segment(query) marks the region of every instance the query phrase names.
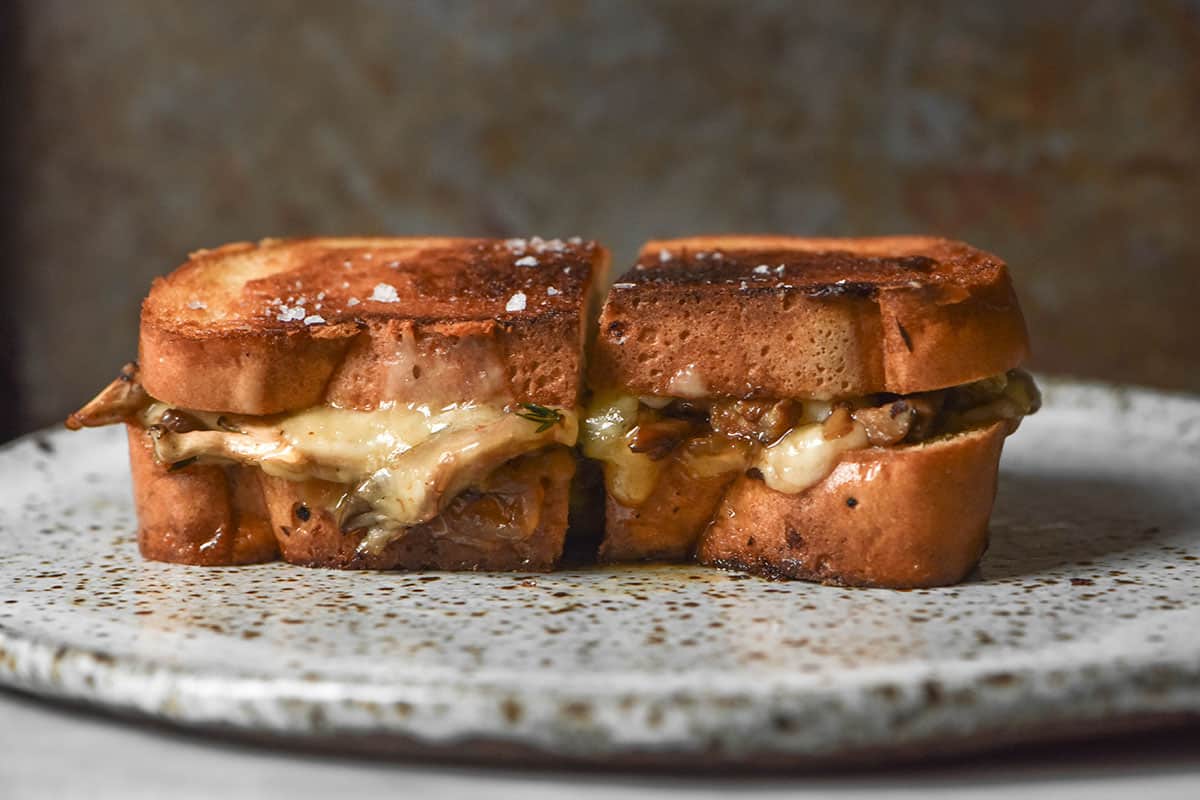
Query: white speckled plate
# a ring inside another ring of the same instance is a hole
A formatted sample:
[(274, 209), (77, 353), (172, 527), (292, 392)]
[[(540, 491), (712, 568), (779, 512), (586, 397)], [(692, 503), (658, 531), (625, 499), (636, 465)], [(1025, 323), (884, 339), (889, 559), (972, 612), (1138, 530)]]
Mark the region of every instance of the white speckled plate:
[(193, 726), (379, 751), (501, 754), (626, 763), (806, 763), (944, 752), (1200, 715), (1200, 399), (1054, 382), (1047, 389), (1047, 407), (1008, 441), (990, 551), (975, 578), (955, 588), (901, 592), (771, 582), (693, 567), (593, 569), (546, 575), (361, 573), (311, 570), (280, 564), (209, 570), (141, 561), (136, 551), (123, 433), (120, 429), (28, 436), (0, 453), (0, 682), (20, 689)]

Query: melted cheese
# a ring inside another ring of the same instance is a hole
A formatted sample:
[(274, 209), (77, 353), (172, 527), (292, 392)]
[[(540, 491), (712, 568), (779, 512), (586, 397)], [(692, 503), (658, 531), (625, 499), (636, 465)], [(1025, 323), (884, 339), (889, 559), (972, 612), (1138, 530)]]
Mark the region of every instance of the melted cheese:
[(608, 491), (623, 505), (637, 506), (647, 499), (659, 479), (664, 463), (630, 450), (627, 436), (636, 424), (639, 401), (636, 397), (610, 392), (603, 392), (595, 394), (583, 423), (582, 449), (585, 456), (602, 462)]
[[(856, 421), (844, 436), (827, 440), (822, 424), (834, 409), (830, 401), (805, 399), (796, 426), (768, 447), (730, 441), (727, 447), (704, 446), (693, 449), (686, 445), (673, 455), (696, 477), (705, 478), (736, 470), (756, 469), (770, 488), (783, 493), (800, 493), (827, 478), (847, 451), (870, 447), (865, 427)], [(603, 463), (608, 492), (623, 505), (638, 506), (650, 497), (668, 461), (654, 461), (648, 455), (631, 452), (629, 434), (637, 423), (639, 403), (651, 409), (664, 409), (674, 397), (632, 397), (612, 390), (596, 393), (583, 422), (582, 448), (585, 455)], [(1040, 395), (1031, 377), (1020, 369), (955, 388), (975, 399), (975, 404), (963, 410), (944, 411), (943, 432), (951, 434), (1000, 420), (1009, 420), (1014, 428), (1022, 417), (1040, 408)], [(672, 377), (671, 387), (678, 397), (702, 397), (705, 385), (692, 364)]]
[(677, 371), (671, 377), (668, 383), (668, 388), (671, 396), (692, 399), (699, 399), (707, 396), (707, 388), (703, 377), (695, 364), (688, 364)]
[(810, 424), (796, 427), (771, 446), (763, 449), (757, 455), (754, 465), (761, 473), (765, 482), (770, 488), (783, 493), (799, 493), (818, 483), (831, 473), (844, 453), (850, 450), (868, 447), (867, 434), (862, 425), (855, 423), (849, 433), (835, 439), (825, 439), (821, 424)]
[[(352, 485), (352, 495), (370, 505), (369, 522), (390, 529), (421, 523), (439, 514), (442, 505), (510, 459), (552, 444), (574, 445), (578, 433), (577, 413), (560, 410), (558, 421), (545, 427), (515, 413), (521, 410), (494, 405), (466, 403), (433, 408), (422, 404), (390, 404), (373, 411), (356, 411), (323, 406), (276, 417), (248, 417), (188, 412), (213, 429), (174, 434), (159, 428), (154, 434), (158, 459), (171, 464), (189, 458), (233, 461), (258, 466), (268, 475), (298, 481), (314, 478)], [(167, 407), (157, 404), (147, 411), (146, 422), (153, 423)]]
[[(856, 422), (849, 433), (837, 439), (824, 439), (821, 423), (815, 421), (795, 428), (769, 447), (752, 447), (744, 442), (730, 440), (725, 448), (705, 448), (696, 453), (685, 447), (680, 456), (687, 470), (697, 477), (710, 477), (727, 472), (758, 468), (769, 488), (786, 493), (799, 493), (824, 479), (834, 468), (845, 451), (869, 446), (864, 428)], [(628, 435), (636, 424), (639, 398), (612, 392), (595, 395), (583, 422), (581, 440), (584, 455), (602, 462), (608, 490), (617, 501), (627, 506), (638, 506), (651, 495), (668, 461), (653, 461), (649, 456), (629, 450)], [(829, 415), (829, 403), (806, 402), (802, 421), (821, 420)]]

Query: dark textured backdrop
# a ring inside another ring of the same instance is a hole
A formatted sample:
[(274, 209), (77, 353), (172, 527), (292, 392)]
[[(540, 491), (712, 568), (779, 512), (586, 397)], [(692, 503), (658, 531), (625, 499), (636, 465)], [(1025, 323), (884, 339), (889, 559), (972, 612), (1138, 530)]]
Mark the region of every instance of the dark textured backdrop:
[(201, 2), (28, 0), (6, 4), (4, 61), (8, 164), (3, 326), (18, 336), (9, 367), (8, 432), (54, 421), (93, 391), (134, 351), (138, 303), (151, 277), (174, 267), (190, 248), (268, 235), (350, 232), (583, 235), (602, 238), (625, 263), (643, 237), (714, 231), (782, 231), (810, 234), (934, 232), (965, 239), (1007, 257), (1016, 274), (1042, 369), (1200, 391), (1200, 2), (742, 2)]

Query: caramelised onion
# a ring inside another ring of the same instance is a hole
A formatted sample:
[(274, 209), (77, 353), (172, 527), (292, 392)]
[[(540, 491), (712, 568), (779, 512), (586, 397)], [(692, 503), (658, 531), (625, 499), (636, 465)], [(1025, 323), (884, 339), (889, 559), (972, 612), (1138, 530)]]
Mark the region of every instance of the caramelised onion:
[(801, 405), (798, 401), (787, 399), (774, 401), (758, 401), (748, 400), (722, 401), (713, 404), (709, 413), (712, 430), (727, 436), (749, 439), (764, 444), (769, 444), (777, 440), (794, 427), (801, 416)]
[(830, 415), (821, 425), (821, 433), (823, 438), (828, 441), (842, 438), (855, 431), (855, 424), (850, 412), (846, 407), (839, 407), (834, 409)]
[(698, 478), (707, 478), (747, 469), (752, 451), (753, 445), (745, 440), (736, 439), (713, 433), (707, 435), (694, 437), (686, 441), (679, 450), (678, 459), (691, 475)]
[(628, 433), (629, 448), (632, 452), (644, 454), (655, 461), (663, 459), (673, 451), (675, 447), (692, 433), (694, 425), (685, 419), (661, 418), (662, 419), (641, 421)]

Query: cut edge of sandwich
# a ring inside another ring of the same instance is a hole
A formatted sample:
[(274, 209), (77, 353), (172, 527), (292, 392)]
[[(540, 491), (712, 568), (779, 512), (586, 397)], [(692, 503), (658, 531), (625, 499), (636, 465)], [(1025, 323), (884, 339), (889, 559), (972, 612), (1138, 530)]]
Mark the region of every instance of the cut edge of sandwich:
[(616, 281), (603, 310), (591, 378), (596, 390), (582, 424), (582, 451), (605, 465), (606, 531), (600, 550), (602, 560), (696, 560), (777, 578), (800, 578), (840, 584), (904, 588), (957, 583), (978, 562), (986, 543), (1002, 441), (1041, 403), (1035, 381), (1019, 367), (1029, 350), (1024, 324), (1004, 261), (959, 242), (927, 237), (847, 239), (742, 236), (664, 240), (644, 246), (635, 267)]
[[(992, 496), (957, 485), (964, 480), (994, 490), (1000, 442), (1041, 406), (1040, 394), (1031, 375), (1016, 369), (981, 381), (931, 392), (829, 400), (637, 397), (612, 390), (595, 394), (581, 424), (581, 452), (603, 464), (607, 497), (607, 532), (599, 554), (606, 561), (699, 559), (703, 563), (744, 569), (772, 577), (793, 577), (862, 585), (914, 586), (956, 582), (964, 574), (952, 543), (901, 570), (894, 562), (931, 534), (930, 519), (915, 526), (905, 508), (961, 499), (958, 516), (948, 513), (937, 519), (941, 538), (952, 538), (957, 530), (967, 552), (982, 553), (970, 544), (986, 526)], [(892, 566), (862, 572), (871, 562), (883, 559), (887, 549), (875, 549), (871, 558), (854, 558), (854, 539), (890, 542)], [(895, 477), (916, 465), (924, 471), (920, 492)], [(884, 504), (893, 509), (890, 524), (873, 510)], [(928, 454), (956, 453), (949, 466)], [(822, 496), (841, 496), (839, 503), (815, 503)], [(735, 548), (734, 529), (745, 535)]]
[[(562, 552), (582, 390), (582, 350), (593, 278), (607, 269), (607, 253), (592, 242), (533, 239), (525, 240), (349, 240), (269, 240), (196, 253), (183, 268), (157, 282), (143, 308), (140, 355), (152, 349), (154, 373), (173, 400), (164, 402), (146, 389), (145, 366), (132, 361), (108, 387), (66, 421), (69, 428), (124, 423), (128, 426), (141, 549), (148, 558), (200, 564), (248, 563), (276, 558), (312, 565), (371, 568), (550, 569)], [(259, 320), (263, 310), (237, 310), (251, 282), (226, 280), (224, 259), (288, 259), (304, 270), (315, 256), (328, 262), (331, 252), (346, 271), (293, 274), (253, 262), (249, 272), (274, 280), (273, 293), (284, 298), (278, 321)], [(463, 296), (440, 297), (442, 317), (413, 319), (425, 300), (406, 300), (427, 279), (437, 287), (457, 284)], [(509, 299), (493, 300), (461, 272), (482, 255), (489, 260), (479, 274), (498, 274)], [(375, 303), (372, 309), (350, 263), (373, 258)], [(534, 350), (549, 336), (568, 357), (549, 352), (544, 372), (512, 363), (536, 361)], [(307, 352), (331, 340), (338, 344), (333, 362)], [(179, 383), (196, 388), (197, 404), (180, 397)], [(310, 312), (303, 319), (294, 307), (303, 291)], [(214, 306), (221, 323), (208, 327), (202, 322)], [(319, 374), (314, 393), (302, 375)], [(408, 251), (418, 257), (412, 265), (396, 254)], [(291, 323), (281, 335), (275, 321)], [(348, 288), (335, 293), (331, 280)]]

